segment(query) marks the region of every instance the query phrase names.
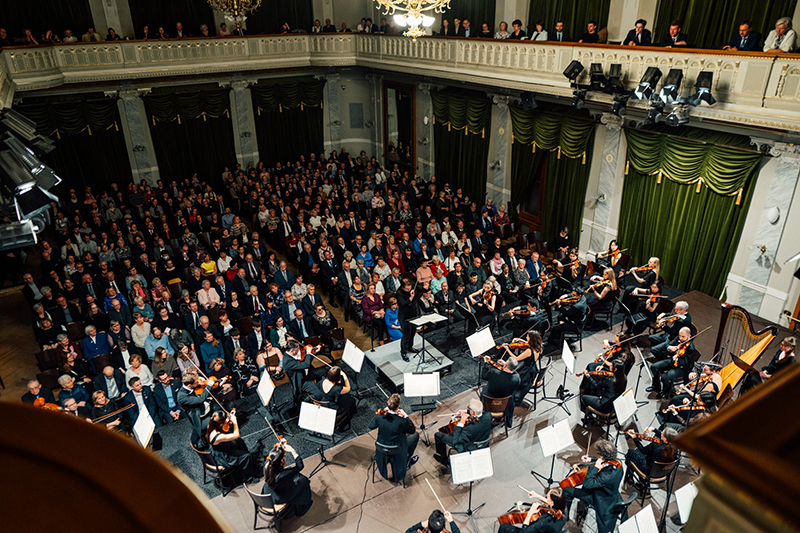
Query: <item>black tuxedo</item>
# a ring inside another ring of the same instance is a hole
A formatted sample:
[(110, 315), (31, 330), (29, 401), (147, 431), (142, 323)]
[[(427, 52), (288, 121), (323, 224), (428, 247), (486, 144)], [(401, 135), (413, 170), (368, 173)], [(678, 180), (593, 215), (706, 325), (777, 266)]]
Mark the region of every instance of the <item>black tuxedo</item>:
[(623, 42), (623, 45), (627, 45), (631, 42), (633, 42), (638, 46), (648, 46), (652, 45), (652, 36), (650, 30), (644, 29), (638, 37), (635, 29), (631, 29), (628, 33), (626, 37)]
[(269, 334), (267, 329), (262, 328), (261, 335), (262, 333), (262, 340), (260, 344), (255, 331), (250, 332), (247, 337), (246, 342), (249, 348), (249, 353), (253, 354), (257, 354), (260, 349), (264, 339), (269, 339)]
[(471, 423), (462, 427), (456, 426), (451, 434), (448, 434), (440, 431), (435, 434), (435, 440), (437, 453), (444, 460), (447, 456), (447, 446), (453, 447), (459, 453), (466, 452), (469, 445), (479, 442), (484, 441), (490, 437), (492, 424), (493, 415), (487, 411), (482, 414), (475, 423)]
[(610, 466), (606, 466), (599, 470), (592, 464), (588, 468), (585, 480), (581, 488), (568, 487), (564, 489), (564, 494), (567, 500), (567, 505), (565, 515), (569, 515), (569, 509), (574, 498), (580, 499), (591, 505), (595, 509), (599, 533), (608, 533), (613, 532), (617, 517), (610, 512), (614, 506), (623, 501), (618, 490), (624, 474), (623, 469)]
[[(102, 302), (104, 298), (104, 291), (102, 285), (97, 281), (92, 281), (91, 285), (94, 292), (95, 299), (99, 301), (99, 304), (102, 308)], [(81, 297), (81, 301), (85, 301), (87, 295), (91, 293), (87, 284), (82, 281), (79, 286), (79, 290)]]
[(241, 267), (244, 268), (247, 279), (252, 284), (258, 279), (260, 278), (261, 264), (260, 262), (254, 259), (251, 263), (245, 261), (241, 263)]
[[(259, 294), (254, 298), (252, 294), (247, 294), (243, 299), (245, 310), (248, 316), (252, 316), (256, 315), (260, 313), (261, 306), (265, 306), (264, 298)], [(257, 299), (258, 305), (256, 302)]]
[(201, 447), (205, 447), (203, 435), (204, 435), (204, 429), (201, 417), (204, 410), (204, 402), (208, 399), (210, 392), (210, 388), (206, 388), (199, 396), (192, 391), (183, 386), (178, 390), (177, 400), (178, 398), (178, 403), (192, 423), (192, 429), (191, 442), (196, 445), (200, 443)]

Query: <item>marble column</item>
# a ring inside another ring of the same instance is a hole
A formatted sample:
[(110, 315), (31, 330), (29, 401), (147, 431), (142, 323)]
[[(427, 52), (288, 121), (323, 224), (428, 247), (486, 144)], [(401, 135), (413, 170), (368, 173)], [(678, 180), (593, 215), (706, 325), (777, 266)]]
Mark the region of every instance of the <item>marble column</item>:
[(417, 173), (427, 181), (435, 173), (433, 143), (433, 115), (431, 93), (431, 85), (428, 83), (420, 83), (416, 94), (417, 100), (416, 104), (417, 112), (417, 140), (416, 138)]
[[(231, 116), (237, 160), (245, 167), (250, 160), (257, 164), (259, 158), (254, 115), (254, 110), (248, 81), (243, 79), (235, 79), (229, 83), (231, 88), (230, 97), (232, 116)], [(226, 85), (220, 82), (221, 87)]]
[(119, 91), (118, 107), (133, 176), (135, 182), (144, 179), (152, 185), (156, 185), (159, 175), (155, 152), (149, 128), (145, 107), (141, 97), (148, 93), (149, 89), (124, 88)]
[(490, 149), (487, 165), (487, 197), (492, 197), (494, 205), (506, 205), (510, 200), (511, 175), (510, 171), (511, 165), (511, 129), (510, 116), (508, 108), (509, 96), (505, 95), (493, 95), (493, 101), (492, 114), (490, 120), (491, 144), (494, 150)]
[(372, 155), (375, 155), (379, 161), (383, 161), (383, 153), (384, 149), (383, 138), (383, 114), (382, 112), (383, 76), (369, 73), (364, 76), (371, 84), (372, 101), (373, 106), (372, 111), (373, 120), (364, 124), (370, 129), (370, 139), (372, 143)]
[[(606, 127), (604, 144), (602, 150), (602, 161), (597, 189), (591, 194), (594, 209), (588, 253), (604, 250), (610, 240), (616, 237), (616, 231), (609, 228), (612, 216), (612, 208), (619, 209), (620, 201), (614, 201), (615, 183), (620, 173), (619, 165), (620, 157), (620, 151), (622, 132), (621, 128), (623, 123), (622, 118), (610, 113), (603, 113), (600, 121)], [(591, 195), (587, 192), (587, 196)]]
[(325, 151), (329, 153), (334, 150), (338, 151), (341, 147), (341, 120), (339, 96), (340, 86), (339, 81), (340, 77), (338, 73), (332, 73), (325, 76), (327, 82), (325, 88), (323, 101), (324, 107), (323, 120)]
[[(753, 244), (765, 248), (765, 254), (755, 247), (751, 251), (737, 304), (754, 314), (759, 314), (775, 268), (775, 257), (786, 227), (787, 216), (800, 178), (800, 147), (784, 143), (767, 143), (754, 140), (758, 145), (771, 144), (770, 154), (779, 158), (772, 179), (764, 208), (761, 214)], [(775, 206), (780, 212), (779, 219), (773, 224), (768, 219), (768, 211)]]

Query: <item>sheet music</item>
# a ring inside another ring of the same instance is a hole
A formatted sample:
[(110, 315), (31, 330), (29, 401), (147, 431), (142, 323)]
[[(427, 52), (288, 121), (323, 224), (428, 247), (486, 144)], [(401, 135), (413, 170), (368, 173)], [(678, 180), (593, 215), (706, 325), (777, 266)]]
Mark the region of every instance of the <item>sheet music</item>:
[(537, 435), (539, 440), (542, 451), (544, 457), (548, 457), (566, 448), (574, 443), (574, 439), (568, 419), (564, 419), (559, 422), (538, 431)]
[(257, 389), (257, 393), (262, 403), (265, 407), (268, 405), (275, 390), (275, 386), (270, 377), (266, 369), (265, 369), (260, 377)]
[(574, 373), (575, 357), (568, 344), (566, 339), (563, 344), (562, 353), (562, 359), (565, 364), (567, 369), (570, 373)]
[(637, 406), (635, 396), (632, 388), (628, 388), (624, 393), (614, 400), (613, 404), (617, 420), (620, 425), (624, 425), (635, 413), (638, 407)]
[(440, 376), (439, 372), (433, 372), (431, 373), (404, 373), (404, 395), (407, 397), (423, 397), (427, 396), (432, 397), (440, 395)]
[(688, 484), (675, 491), (675, 496), (678, 508), (680, 520), (684, 524), (688, 521), (693, 504), (694, 499), (698, 492), (694, 482)]
[(479, 357), (496, 346), (491, 330), (491, 328), (487, 327), (477, 331), (473, 334), (467, 337), (466, 339), (470, 352), (473, 357)]
[(635, 515), (619, 525), (619, 533), (659, 533), (658, 526), (651, 505), (648, 505)]
[(645, 359), (639, 347), (637, 345), (637, 350), (639, 354), (640, 360), (642, 363), (646, 373), (648, 377), (651, 381), (652, 383), (653, 377), (652, 372), (649, 364)]
[(357, 373), (359, 373), (362, 367), (365, 355), (363, 351), (358, 348), (352, 341), (348, 339), (343, 352), (342, 359), (352, 369)]
[(476, 451), (449, 455), (450, 459), (453, 484), (459, 484), (468, 483), (493, 476), (493, 468), (490, 450), (489, 448), (484, 448)]
[(427, 314), (408, 321), (416, 326), (422, 326), (429, 323), (436, 323), (447, 320), (447, 318), (442, 316), (437, 313), (430, 313), (432, 314)]
[(137, 440), (142, 447), (146, 448), (150, 442), (155, 428), (155, 424), (150, 415), (146, 409), (142, 409), (139, 414), (133, 428), (133, 432)]
[(336, 410), (312, 404), (304, 401), (301, 406), (298, 424), (302, 429), (327, 435), (333, 435), (335, 426), (336, 416)]

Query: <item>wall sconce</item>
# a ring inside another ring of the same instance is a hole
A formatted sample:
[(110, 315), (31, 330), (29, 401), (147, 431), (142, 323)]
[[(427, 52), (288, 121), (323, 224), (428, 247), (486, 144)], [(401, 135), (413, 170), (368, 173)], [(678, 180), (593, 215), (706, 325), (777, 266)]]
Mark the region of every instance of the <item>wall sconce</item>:
[(420, 139), (418, 141), (419, 144), (424, 145), (428, 145), (429, 141), (427, 137)]
[(427, 115), (423, 117), (423, 124), (427, 126), (429, 123), (429, 118)]
[(247, 138), (252, 137), (252, 133), (247, 131), (245, 131), (240, 134), (241, 139), (242, 138)]
[(335, 120), (331, 122), (331, 125), (335, 126), (339, 126), (343, 123), (339, 120)]
[(779, 221), (780, 217), (780, 210), (776, 205), (767, 209), (766, 214), (767, 220), (770, 224), (775, 225)]
[(492, 170), (493, 168), (493, 170), (501, 168), (502, 164), (503, 163), (499, 160), (496, 160), (489, 165)]
[(595, 204), (600, 203), (604, 203), (606, 200), (606, 195), (603, 193), (599, 195), (592, 198)]
[(134, 152), (143, 152), (147, 149), (142, 145), (137, 145), (132, 148), (133, 153)]

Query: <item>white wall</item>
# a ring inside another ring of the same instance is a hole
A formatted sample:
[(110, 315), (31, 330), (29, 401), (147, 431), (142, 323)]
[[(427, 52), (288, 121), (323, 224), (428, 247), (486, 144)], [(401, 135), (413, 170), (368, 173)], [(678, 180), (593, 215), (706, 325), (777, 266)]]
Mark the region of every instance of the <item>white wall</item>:
[[(373, 139), (373, 132), (379, 122), (375, 118), (375, 107), (373, 103), (373, 84), (365, 78), (364, 73), (352, 71), (341, 72), (339, 77), (337, 90), (339, 99), (339, 113), (341, 141), (339, 146), (325, 147), (329, 151), (333, 149), (338, 151), (342, 147), (346, 147), (347, 151), (355, 156), (363, 149), (368, 156), (381, 156), (375, 153), (375, 147)], [(362, 103), (365, 123), (372, 122), (373, 127), (351, 128), (350, 111), (350, 103)], [(325, 114), (326, 120), (329, 114)]]

